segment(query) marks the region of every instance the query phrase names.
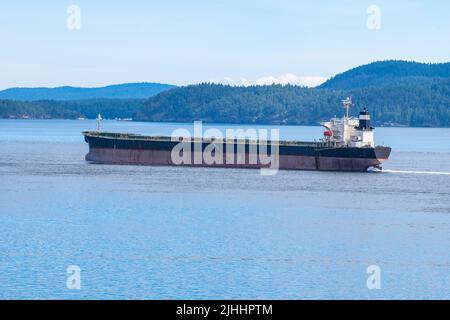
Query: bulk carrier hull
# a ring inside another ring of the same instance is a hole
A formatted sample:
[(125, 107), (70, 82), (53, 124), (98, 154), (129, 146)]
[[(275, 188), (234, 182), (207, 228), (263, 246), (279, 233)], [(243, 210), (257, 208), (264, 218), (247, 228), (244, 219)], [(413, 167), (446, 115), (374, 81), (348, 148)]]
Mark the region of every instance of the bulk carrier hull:
[[(390, 156), (391, 148), (382, 146), (374, 147), (332, 147), (320, 142), (300, 142), (278, 141), (277, 146), (277, 169), (288, 170), (352, 171), (364, 172), (373, 167), (378, 168)], [(181, 141), (174, 141), (169, 137), (156, 137), (126, 134), (91, 132), (83, 132), (86, 141), (89, 145), (89, 151), (85, 157), (87, 161), (106, 164), (122, 164), (168, 166), (174, 166), (181, 165), (174, 162), (172, 151)], [(243, 140), (233, 140), (211, 141), (204, 139), (194, 139), (189, 142), (191, 152), (189, 156), (191, 160), (181, 164), (191, 166), (246, 168), (266, 168), (270, 166), (262, 162), (253, 153), (260, 153), (262, 146), (254, 142)], [(219, 160), (212, 163), (204, 160), (203, 153), (210, 143), (220, 146), (223, 151)], [(263, 151), (270, 155), (274, 150), (270, 142), (266, 142)]]

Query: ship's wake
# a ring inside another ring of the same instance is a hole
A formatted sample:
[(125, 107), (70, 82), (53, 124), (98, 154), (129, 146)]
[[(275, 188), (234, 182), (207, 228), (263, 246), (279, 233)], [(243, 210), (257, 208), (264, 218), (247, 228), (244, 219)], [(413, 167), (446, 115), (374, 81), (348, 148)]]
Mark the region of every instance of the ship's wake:
[(383, 169), (382, 172), (386, 173), (390, 173), (409, 174), (422, 174), (441, 175), (450, 175), (450, 172), (442, 172), (424, 171), (414, 171), (396, 170), (389, 170)]

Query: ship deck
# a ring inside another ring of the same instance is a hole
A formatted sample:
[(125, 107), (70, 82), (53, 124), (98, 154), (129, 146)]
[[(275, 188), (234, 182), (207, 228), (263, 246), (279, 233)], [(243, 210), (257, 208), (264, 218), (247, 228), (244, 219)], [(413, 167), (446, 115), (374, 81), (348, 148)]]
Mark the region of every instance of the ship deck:
[(85, 136), (106, 139), (117, 140), (144, 141), (167, 142), (181, 141), (188, 142), (217, 143), (226, 143), (259, 144), (271, 144), (269, 145), (277, 144), (281, 146), (313, 147), (315, 148), (320, 147), (325, 147), (324, 142), (316, 142), (296, 141), (282, 140), (278, 141), (264, 140), (259, 141), (247, 139), (226, 139), (204, 138), (199, 138), (179, 137), (178, 139), (166, 136), (150, 136), (137, 134), (125, 133), (112, 133), (108, 132), (86, 131), (82, 133)]

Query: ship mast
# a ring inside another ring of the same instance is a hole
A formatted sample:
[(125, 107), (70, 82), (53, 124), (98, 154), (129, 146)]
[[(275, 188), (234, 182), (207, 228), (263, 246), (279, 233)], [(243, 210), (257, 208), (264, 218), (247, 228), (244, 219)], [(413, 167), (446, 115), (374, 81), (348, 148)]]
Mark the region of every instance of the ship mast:
[(101, 130), (101, 124), (102, 118), (100, 113), (99, 112), (97, 119), (97, 131), (100, 132)]
[(344, 108), (344, 118), (346, 121), (349, 117), (349, 109), (352, 104), (352, 101), (350, 97), (348, 97), (344, 100), (342, 100), (342, 101)]

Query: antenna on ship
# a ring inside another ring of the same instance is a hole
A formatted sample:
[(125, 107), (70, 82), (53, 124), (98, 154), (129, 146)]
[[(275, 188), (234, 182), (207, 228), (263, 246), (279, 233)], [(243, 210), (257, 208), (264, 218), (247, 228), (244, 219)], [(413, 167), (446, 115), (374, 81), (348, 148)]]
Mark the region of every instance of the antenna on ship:
[(345, 112), (344, 116), (347, 120), (349, 117), (349, 109), (352, 104), (352, 100), (351, 97), (348, 97), (344, 100), (342, 100), (342, 104), (343, 102)]
[(100, 132), (101, 130), (101, 124), (102, 118), (100, 112), (97, 117), (97, 131)]

